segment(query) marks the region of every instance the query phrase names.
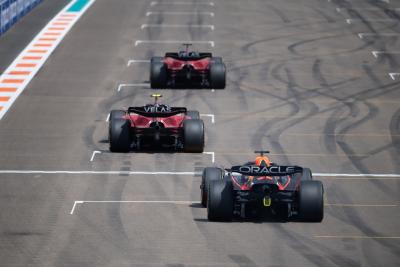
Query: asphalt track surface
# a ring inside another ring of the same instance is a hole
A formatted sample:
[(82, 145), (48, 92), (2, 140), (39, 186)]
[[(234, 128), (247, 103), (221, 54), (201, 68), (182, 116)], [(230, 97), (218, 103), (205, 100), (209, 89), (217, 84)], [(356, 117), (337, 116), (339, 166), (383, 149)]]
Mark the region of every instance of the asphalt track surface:
[[(372, 173), (400, 174), (400, 76), (388, 76), (400, 72), (400, 1), (249, 0), (245, 1), (213, 0), (214, 5), (204, 4), (210, 1), (158, 1), (153, 5), (150, 0), (97, 0), (72, 29), (0, 123), (0, 266), (398, 266), (400, 259), (399, 177), (366, 177)], [(148, 82), (148, 62), (127, 64), (129, 60), (142, 60), (177, 49), (178, 44), (144, 43), (134, 44), (138, 41), (213, 41), (215, 46), (196, 44), (198, 50), (209, 50), (227, 61), (228, 81), (226, 90), (162, 90), (164, 102), (197, 110), (204, 114), (215, 114), (215, 124), (206, 116), (206, 151), (215, 153), (215, 165), (228, 166), (244, 162), (253, 157), (253, 149), (270, 149), (276, 163), (308, 166), (316, 173), (363, 174), (359, 178), (340, 175), (317, 177), (324, 182), (326, 199), (325, 217), (322, 223), (281, 222), (272, 220), (220, 223), (207, 222), (205, 210), (198, 205), (200, 177), (193, 174), (212, 164), (210, 154), (142, 153), (112, 154), (108, 152), (106, 118), (110, 110), (149, 102), (151, 90), (144, 86), (118, 88), (120, 84), (139, 84)], [(0, 57), (0, 64), (5, 69), (18, 49), (5, 50), (9, 43), (29, 42), (22, 26), (25, 20), (33, 20), (45, 7), (57, 13), (65, 0), (51, 7), (47, 0), (0, 39), (0, 51), (9, 51), (9, 57)], [(78, 171), (74, 173), (4, 173), (5, 170)], [(153, 174), (161, 171), (190, 173), (178, 174)], [(171, 14), (167, 12), (198, 12), (198, 14)], [(165, 26), (146, 27), (141, 24), (160, 24)], [(208, 27), (189, 25), (214, 25), (214, 30)], [(112, 201), (82, 203), (77, 201)], [(168, 27), (164, 25), (184, 25), (180, 27)]]

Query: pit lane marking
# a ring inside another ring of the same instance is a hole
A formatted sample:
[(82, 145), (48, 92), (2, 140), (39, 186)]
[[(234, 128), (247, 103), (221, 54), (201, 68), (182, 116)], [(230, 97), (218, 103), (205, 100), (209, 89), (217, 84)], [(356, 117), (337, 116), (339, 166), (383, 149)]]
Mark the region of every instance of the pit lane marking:
[(215, 27), (214, 25), (195, 24), (142, 24), (141, 26), (141, 30), (145, 29), (146, 28), (207, 28), (213, 31), (214, 31)]
[(212, 125), (213, 124), (215, 123), (215, 115), (213, 114), (200, 114), (200, 116), (209, 117), (211, 118)]
[[(55, 174), (78, 175), (128, 175), (132, 176), (137, 175), (175, 175), (192, 176), (201, 175), (203, 172), (183, 171), (178, 171), (174, 172), (172, 171), (93, 171), (83, 170), (79, 171), (73, 170), (0, 170), (0, 174)], [(331, 177), (338, 177), (334, 179), (353, 180), (364, 180), (373, 179), (392, 180), (396, 180), (400, 179), (400, 174), (373, 174), (341, 173), (313, 173), (313, 177)], [(215, 152), (203, 152), (203, 154), (211, 154)]]
[(399, 76), (400, 76), (400, 73), (389, 73), (389, 77), (390, 76), (392, 80), (396, 80), (396, 77)]
[(215, 163), (215, 152), (203, 152), (203, 154), (211, 155), (212, 163)]
[(125, 87), (144, 87), (148, 88), (150, 87), (150, 83), (137, 83), (133, 84), (119, 84), (117, 88), (118, 93), (119, 92)]
[(364, 36), (378, 36), (389, 37), (393, 37), (393, 36), (395, 37), (400, 36), (400, 34), (398, 33), (358, 33), (359, 38), (362, 39), (363, 39)]
[(128, 67), (135, 63), (150, 63), (150, 60), (144, 60), (130, 59), (132, 60), (128, 60), (127, 67)]
[(371, 52), (375, 58), (379, 58), (377, 57), (381, 54), (390, 54), (399, 55), (400, 53), (400, 52), (394, 51), (393, 52), (387, 51), (378, 51), (376, 50)]
[[(396, 22), (399, 20), (391, 19), (369, 19), (365, 20), (357, 19), (346, 19), (346, 23), (351, 24), (353, 23), (351, 22), (365, 22), (363, 21), (368, 22)], [(379, 35), (379, 33), (378, 33), (374, 35)]]
[(95, 150), (96, 151), (93, 151), (90, 161), (91, 162), (93, 162), (96, 155), (96, 154), (100, 154), (103, 152), (99, 151)]
[(353, 235), (315, 235), (314, 238), (318, 238), (335, 239), (400, 239), (400, 236), (371, 236)]
[(396, 204), (353, 204), (335, 203), (327, 203), (323, 205), (325, 206), (338, 207), (398, 207), (398, 205)]
[(141, 44), (180, 44), (184, 43), (201, 44), (207, 44), (213, 47), (215, 46), (215, 42), (213, 41), (204, 41), (186, 40), (136, 40), (134, 44), (134, 46), (137, 46)]
[(73, 215), (77, 207), (77, 205), (81, 204), (90, 203), (127, 203), (146, 204), (167, 204), (182, 205), (201, 204), (197, 201), (168, 201), (156, 200), (150, 201), (152, 200), (146, 201), (142, 200), (141, 202), (140, 200), (134, 201), (87, 201), (77, 200), (79, 201), (75, 201), (72, 208), (70, 212), (70, 215)]
[(146, 16), (157, 15), (191, 15), (195, 16), (198, 15), (207, 15), (211, 17), (213, 17), (215, 16), (214, 12), (172, 12), (174, 11), (168, 12), (158, 12), (150, 11), (146, 13)]

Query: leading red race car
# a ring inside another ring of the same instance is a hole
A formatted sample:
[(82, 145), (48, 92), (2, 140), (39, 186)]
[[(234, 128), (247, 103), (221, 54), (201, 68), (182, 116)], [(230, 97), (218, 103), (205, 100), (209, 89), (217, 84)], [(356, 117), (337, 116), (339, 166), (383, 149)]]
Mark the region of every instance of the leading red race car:
[(192, 44), (184, 44), (186, 49), (177, 53), (175, 52), (167, 52), (164, 57), (152, 57), (150, 67), (150, 80), (151, 88), (203, 88), (224, 89), (226, 82), (226, 70), (225, 65), (220, 57), (213, 57), (211, 53), (201, 53), (194, 51), (189, 51), (189, 46)]
[(109, 133), (110, 152), (128, 152), (132, 149), (139, 150), (142, 148), (170, 148), (187, 152), (202, 153), (204, 148), (204, 122), (200, 119), (198, 111), (189, 111), (184, 107), (172, 107), (163, 104), (159, 104), (157, 100), (162, 95), (156, 94), (152, 94), (155, 99), (154, 104), (148, 104), (144, 106), (136, 107), (130, 107), (126, 110), (114, 110), (110, 112)]
[(201, 202), (203, 206), (207, 207), (208, 219), (212, 221), (226, 221), (230, 220), (235, 216), (243, 218), (256, 215), (261, 215), (263, 210), (267, 210), (276, 215), (285, 221), (293, 218), (297, 218), (306, 221), (320, 222), (323, 218), (324, 210), (323, 186), (321, 182), (313, 179), (312, 174), (310, 169), (297, 166), (281, 166), (270, 162), (270, 159), (264, 155), (267, 151), (255, 151), (259, 154), (254, 162), (249, 162), (245, 164), (231, 167), (230, 169), (224, 169), (213, 167), (204, 168), (201, 185)]

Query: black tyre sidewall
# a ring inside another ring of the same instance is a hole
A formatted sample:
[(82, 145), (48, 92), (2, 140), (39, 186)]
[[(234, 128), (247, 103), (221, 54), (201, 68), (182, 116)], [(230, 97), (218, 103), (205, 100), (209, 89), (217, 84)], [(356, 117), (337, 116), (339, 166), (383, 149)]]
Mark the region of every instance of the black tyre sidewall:
[(128, 152), (130, 149), (131, 140), (130, 137), (130, 124), (128, 120), (124, 119), (114, 119), (110, 121), (109, 136), (110, 147), (110, 151), (115, 152)]
[(228, 180), (219, 180), (215, 181), (211, 181), (208, 188), (207, 205), (207, 216), (210, 221), (228, 221), (232, 220), (233, 215), (234, 199), (232, 181)]
[(150, 66), (150, 82), (151, 88), (164, 88), (166, 87), (167, 79), (167, 70), (165, 65), (160, 57), (154, 57), (151, 59)]
[(201, 186), (202, 184), (201, 193), (201, 203), (205, 208), (207, 205), (207, 200), (208, 188), (211, 181), (222, 180), (224, 175), (224, 171), (222, 169), (215, 167), (206, 167), (203, 171), (202, 177), (202, 181)]
[(302, 181), (300, 185), (299, 192), (299, 218), (304, 221), (315, 222), (321, 222), (323, 218), (324, 214), (323, 184), (320, 181), (311, 180), (307, 181)]
[(194, 153), (202, 153), (204, 149), (204, 124), (202, 120), (194, 119), (190, 120), (185, 120), (183, 123), (183, 140), (184, 150), (185, 152)]
[(224, 89), (226, 85), (226, 68), (224, 63), (210, 63), (210, 84), (211, 88), (216, 89)]

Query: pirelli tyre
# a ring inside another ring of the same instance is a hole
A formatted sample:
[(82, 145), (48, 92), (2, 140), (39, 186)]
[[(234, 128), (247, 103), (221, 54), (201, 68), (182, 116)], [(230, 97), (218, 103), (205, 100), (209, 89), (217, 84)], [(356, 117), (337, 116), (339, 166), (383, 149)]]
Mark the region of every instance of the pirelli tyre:
[(201, 203), (203, 207), (207, 207), (207, 202), (208, 188), (211, 181), (213, 181), (222, 180), (224, 176), (224, 170), (221, 169), (216, 167), (206, 167), (203, 171), (202, 176), (202, 180), (200, 188), (201, 188)]
[(324, 214), (323, 185), (320, 181), (309, 180), (307, 181), (301, 181), (299, 192), (299, 219), (303, 221), (314, 222), (321, 222), (323, 218)]
[(198, 111), (192, 110), (188, 111), (187, 111), (186, 115), (190, 117), (192, 118), (190, 119), (200, 119), (200, 115)]
[(202, 120), (196, 119), (193, 119), (189, 120), (185, 120), (183, 123), (183, 142), (184, 150), (185, 152), (194, 153), (202, 153), (204, 149), (204, 124)]
[(234, 203), (234, 193), (233, 191), (232, 180), (221, 180), (211, 181), (208, 188), (207, 205), (207, 212), (208, 220), (213, 221), (228, 221), (232, 220), (233, 215)]
[(224, 89), (226, 85), (226, 69), (225, 65), (222, 61), (222, 59), (220, 63), (217, 59), (217, 61), (213, 62), (210, 63), (210, 68), (209, 72), (210, 78), (210, 84), (211, 88), (216, 89)]
[(151, 88), (157, 88), (155, 89), (165, 88), (167, 84), (167, 69), (163, 61), (163, 57), (153, 57), (151, 58), (150, 67), (150, 82)]
[(130, 125), (128, 120), (120, 118), (110, 120), (109, 133), (110, 151), (113, 152), (129, 152), (131, 143), (130, 134)]
[(127, 113), (123, 110), (113, 110), (110, 112), (110, 116), (109, 120), (111, 121), (115, 119), (119, 119), (123, 118), (126, 114)]
[(308, 168), (303, 168), (302, 176), (301, 177), (301, 181), (308, 181), (312, 180), (312, 173), (310, 169)]

